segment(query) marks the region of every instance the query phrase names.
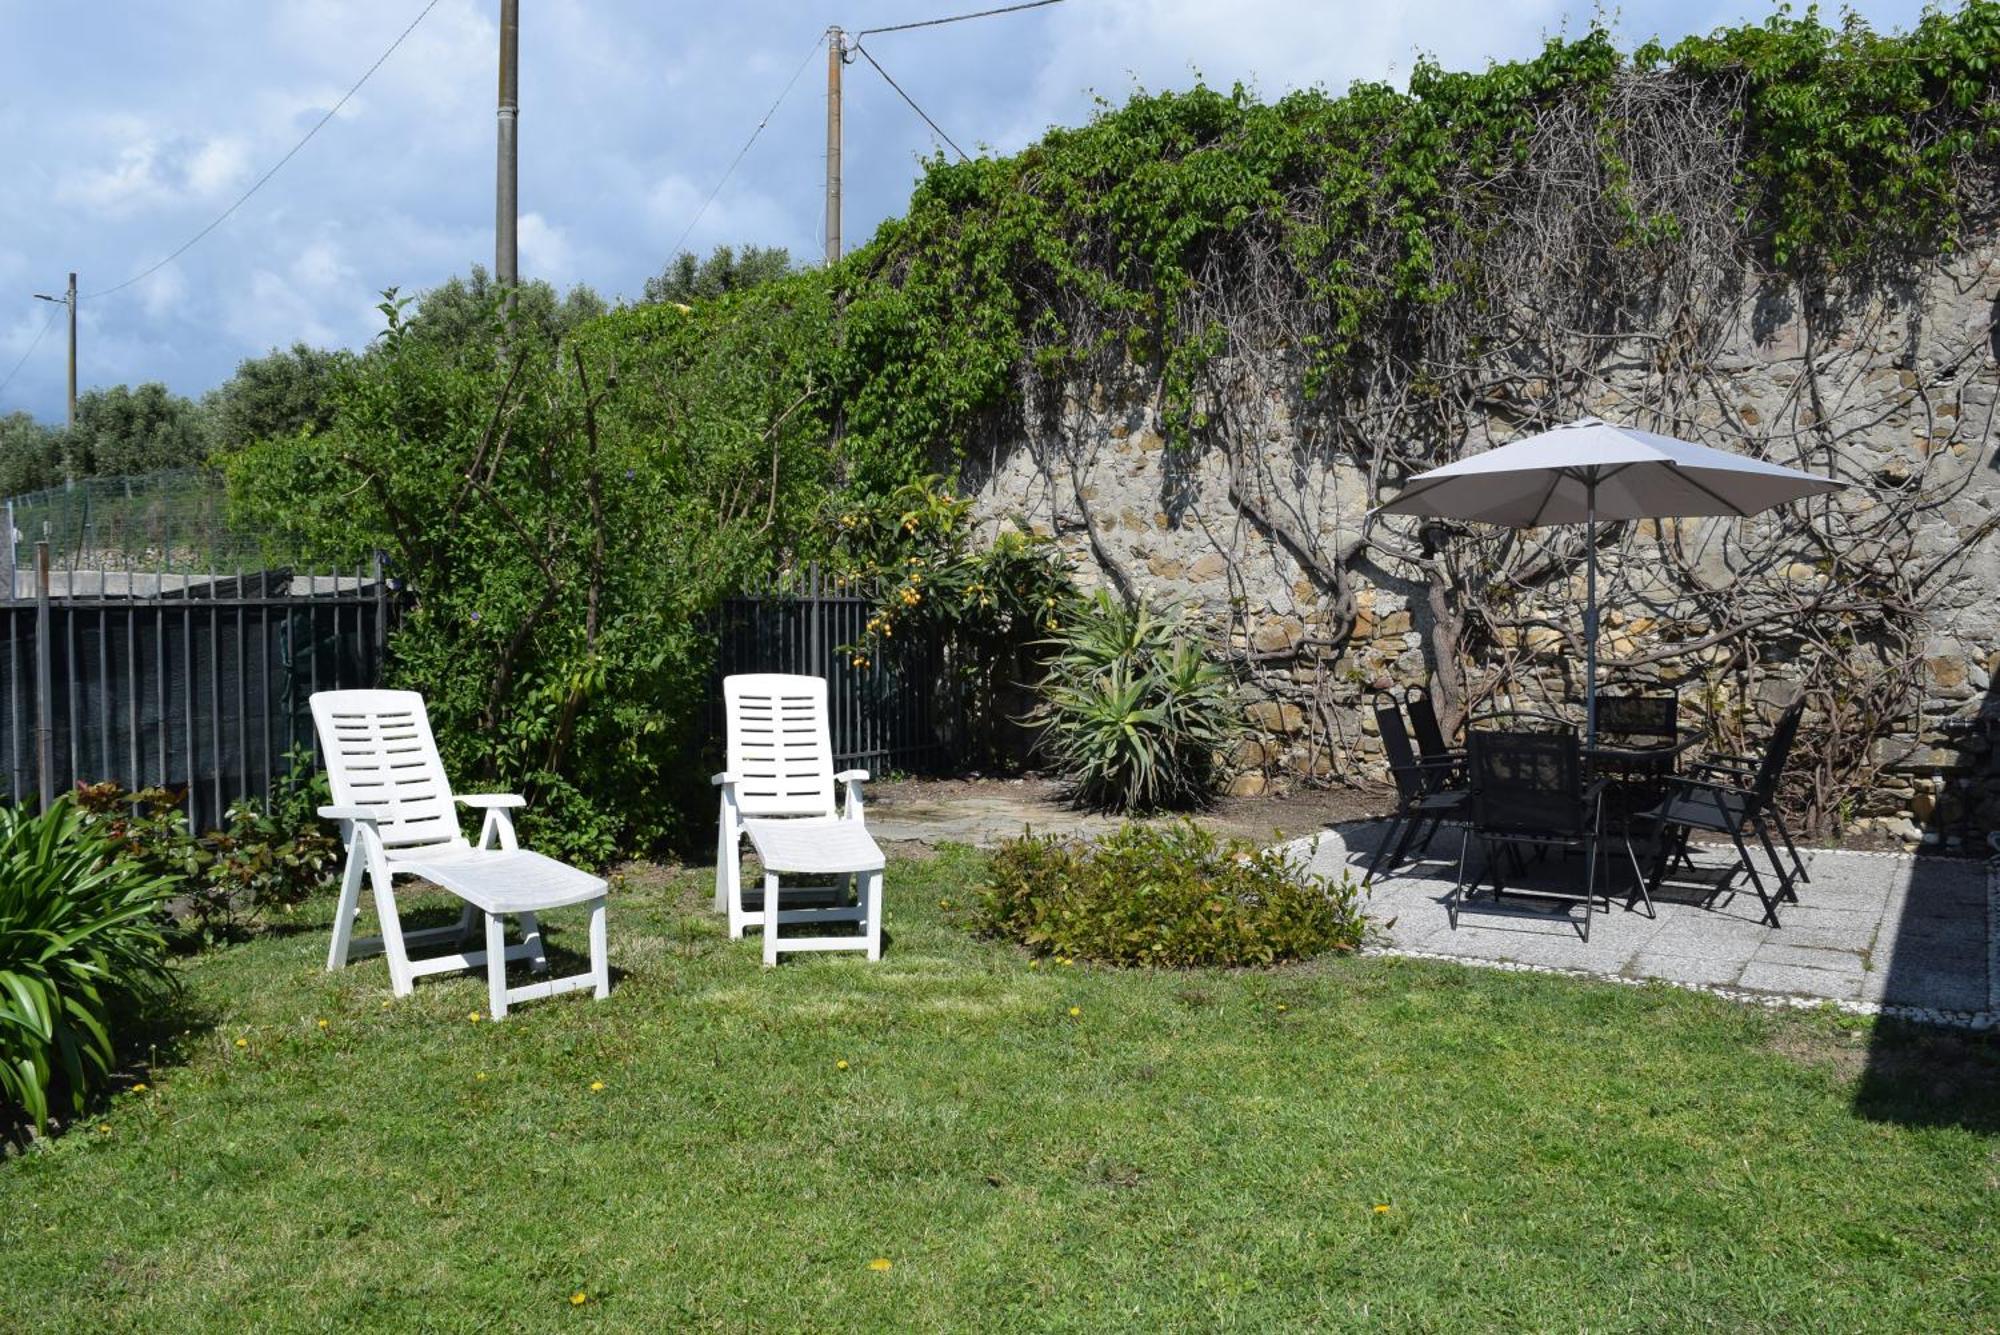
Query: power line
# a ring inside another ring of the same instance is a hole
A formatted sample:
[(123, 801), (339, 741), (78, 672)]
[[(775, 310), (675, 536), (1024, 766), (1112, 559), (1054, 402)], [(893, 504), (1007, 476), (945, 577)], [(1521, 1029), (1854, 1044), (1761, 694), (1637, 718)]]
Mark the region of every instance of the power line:
[(87, 300), (112, 294), (138, 283), (177, 259), (215, 230), (246, 202), (317, 135), (401, 45), (440, 1), (431, 0), (320, 120), (315, 123), (296, 144), (219, 215), (163, 259), (121, 283), (87, 294)]
[[(937, 123), (934, 119), (919, 106), (860, 43), (857, 39), (852, 45), (852, 49), (860, 53), (930, 128), (938, 136), (956, 152), (963, 161), (970, 161), (969, 157)], [(1040, 0), (1041, 3), (1053, 3), (1057, 0)]]
[(56, 309), (52, 307), (44, 325), (15, 364), (4, 380), (0, 380), (0, 392), (4, 392), (17, 376), (29, 358), (52, 327), (56, 318)]
[(1060, 0), (1029, 0), (1025, 3), (1019, 3), (998, 8), (902, 24), (863, 30), (854, 34), (856, 38), (872, 35), (938, 26), (964, 21), (1043, 7), (1063, 2)]
[(669, 252), (669, 260), (680, 253), (682, 245), (717, 197), (791, 91), (804, 70), (823, 44), (823, 38), (815, 41), (769, 109), (765, 114), (688, 224)]

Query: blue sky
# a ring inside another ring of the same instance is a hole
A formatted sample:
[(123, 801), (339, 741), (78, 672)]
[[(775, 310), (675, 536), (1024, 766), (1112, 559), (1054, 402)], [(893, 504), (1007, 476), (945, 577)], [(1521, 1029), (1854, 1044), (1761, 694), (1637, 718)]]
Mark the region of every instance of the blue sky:
[[(0, 0), (0, 380), (26, 355), (0, 406), (61, 418), (65, 353), (60, 323), (33, 343), (56, 308), (32, 299), (76, 268), (85, 297), (148, 268), (217, 215), (316, 121), (421, 9), (425, 0), (101, 0), (90, 5)], [(679, 237), (700, 253), (720, 242), (784, 245), (803, 258), (821, 252), (825, 27), (835, 22), (852, 31), (987, 7), (1002, 0), (756, 0), (704, 5), (615, 0), (523, 0), (520, 240), (523, 274), (629, 297), (668, 260)], [(379, 329), (379, 289), (418, 290), (492, 257), (496, 0), (442, 0), (340, 114), (243, 208), (187, 254), (123, 291), (80, 303), (82, 385), (157, 380), (194, 395), (225, 379), (241, 359), (293, 341), (361, 346)], [(1095, 96), (1241, 80), (1268, 96), (1315, 83), (1337, 90), (1356, 78), (1402, 80), (1420, 49), (1457, 68), (1531, 54), (1546, 35), (1587, 25), (1591, 8), (1547, 2), (1314, 3), (1310, 0), (1069, 0), (1025, 13), (864, 39), (879, 61), (964, 149), (1017, 150), (1051, 125), (1084, 121)], [(902, 207), (932, 134), (870, 67), (858, 60), (846, 68), (846, 235), (851, 248)], [(1769, 3), (1681, 4), (1637, 0), (1610, 14), (1623, 40), (1678, 36), (1769, 14)], [(792, 91), (705, 215), (696, 211), (802, 61)], [(1915, 0), (1855, 5), (1877, 28), (1906, 27), (1920, 12)]]

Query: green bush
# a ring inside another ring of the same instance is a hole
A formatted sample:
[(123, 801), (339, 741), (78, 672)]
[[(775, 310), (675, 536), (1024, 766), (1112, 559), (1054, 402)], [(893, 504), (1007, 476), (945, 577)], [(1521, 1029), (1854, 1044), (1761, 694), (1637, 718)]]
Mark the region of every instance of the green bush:
[(187, 825), (183, 791), (154, 787), (133, 792), (112, 783), (79, 786), (75, 799), (93, 829), (105, 837), (118, 856), (174, 883), (178, 942), (190, 945), (209, 945), (241, 935), (246, 909), (294, 906), (329, 880), (341, 851), (329, 825), (317, 817), (314, 807), (325, 800), (325, 780), (303, 747), (289, 756), (290, 768), (276, 783), (268, 811), (254, 801), (239, 801), (227, 811), (223, 830), (194, 834)]
[(1179, 967), (1271, 965), (1358, 946), (1365, 925), (1351, 876), (1336, 881), (1305, 872), (1285, 849), (1257, 849), (1242, 840), (1223, 841), (1188, 821), (1165, 827), (1128, 824), (1097, 844), (1045, 835), (1010, 841), (995, 852), (975, 910), (983, 929), (1021, 944), (1034, 952), (1128, 966)]
[(700, 319), (669, 304), (626, 310), (566, 331), (524, 325), (508, 338), (500, 311), (443, 339), (392, 295), (382, 306), (387, 327), (373, 347), (333, 374), (325, 427), (255, 444), (224, 461), (240, 518), (316, 561), (356, 562), (381, 549), (408, 609), (391, 634), (389, 683), (423, 692), (448, 771), (460, 785), (524, 793), (523, 836), (542, 851), (587, 864), (705, 837), (696, 822), (715, 802), (696, 754), (714, 647), (707, 617), (724, 595), (825, 536), (819, 523), (832, 467), (821, 410), (829, 292), (824, 279), (777, 282), (705, 304)]
[(1199, 639), (1180, 615), (1162, 615), (1145, 603), (1127, 606), (1102, 590), (1073, 610), (1073, 620), (1059, 627), (1035, 719), (1042, 729), (1040, 745), (1076, 804), (1094, 809), (1137, 812), (1202, 806), (1215, 796), (1216, 759), (1238, 739), (1242, 722), (1229, 675), (1206, 657)]
[(175, 989), (160, 928), (161, 908), (175, 888), (174, 879), (119, 853), (109, 833), (66, 797), (39, 816), (0, 806), (0, 1104), (0, 1122), (15, 1110), (39, 1129), (46, 1129), (52, 1109), (80, 1110), (113, 1069), (116, 1021), (136, 1007), (162, 999)]

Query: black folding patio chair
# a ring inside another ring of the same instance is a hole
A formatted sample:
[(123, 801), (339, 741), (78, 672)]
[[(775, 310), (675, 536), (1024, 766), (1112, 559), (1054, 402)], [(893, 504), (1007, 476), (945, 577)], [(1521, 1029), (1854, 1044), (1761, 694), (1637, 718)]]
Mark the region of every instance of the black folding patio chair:
[[(1712, 753), (1691, 768), (1697, 773), (1708, 773), (1719, 781), (1739, 786), (1753, 786), (1765, 757), (1744, 754)], [(1781, 807), (1773, 800), (1768, 809), (1770, 824), (1789, 855), (1797, 884), (1810, 884), (1810, 876), (1784, 821)], [(1773, 729), (1773, 741), (1779, 729), (1789, 725), (1794, 735), (1805, 704), (1801, 699), (1788, 708)]]
[[(1470, 785), (1458, 880), (1448, 904), (1450, 922), (1455, 930), (1466, 893), (1466, 847), (1476, 838), (1482, 845), (1496, 900), (1506, 892), (1503, 866), (1511, 859), (1518, 870), (1522, 851), (1582, 851), (1586, 858), (1586, 881), (1582, 893), (1540, 885), (1515, 887), (1518, 894), (1583, 903), (1585, 911), (1580, 933), (1587, 942), (1597, 901), (1609, 897), (1599, 892), (1600, 847), (1604, 839), (1603, 780), (1586, 781), (1581, 748), (1573, 733), (1474, 731), (1467, 734), (1467, 769)], [(1645, 895), (1649, 914), (1652, 910), (1650, 894)], [(1639, 892), (1647, 890), (1642, 876)]]
[(1463, 752), (1448, 746), (1439, 723), (1435, 709), (1428, 694), (1418, 690), (1405, 701), (1411, 732), (1414, 737), (1419, 754), (1426, 761), (1450, 760), (1455, 765), (1463, 760)]
[(1397, 807), (1387, 831), (1370, 862), (1363, 884), (1370, 883), (1385, 865), (1393, 870), (1413, 844), (1420, 853), (1427, 846), (1443, 823), (1461, 818), (1467, 795), (1464, 789), (1450, 784), (1457, 767), (1456, 759), (1427, 759), (1416, 755), (1398, 709), (1393, 702), (1376, 708), (1375, 715), (1386, 758), (1397, 789)]
[[(1695, 830), (1729, 835), (1740, 861), (1723, 887), (1738, 869), (1747, 875), (1764, 908), (1764, 923), (1779, 927), (1778, 904), (1798, 901), (1794, 886), (1804, 866), (1787, 838), (1793, 866), (1788, 870), (1769, 833), (1776, 814), (1775, 794), (1800, 723), (1804, 703), (1799, 701), (1781, 715), (1753, 775), (1737, 769), (1712, 769), (1718, 778), (1679, 777), (1673, 780), (1667, 798), (1646, 817), (1660, 830), (1659, 848), (1650, 888), (1657, 891), (1675, 854), (1685, 859), (1688, 836)], [(1775, 892), (1767, 890), (1745, 840), (1746, 833), (1755, 836), (1768, 856), (1777, 884)]]

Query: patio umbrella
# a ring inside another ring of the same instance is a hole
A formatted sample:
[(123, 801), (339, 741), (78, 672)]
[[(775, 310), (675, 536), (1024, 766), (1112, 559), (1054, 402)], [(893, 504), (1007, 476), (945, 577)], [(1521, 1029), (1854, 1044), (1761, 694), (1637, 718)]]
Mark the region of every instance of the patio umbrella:
[(1375, 512), (1457, 519), (1521, 528), (1582, 522), (1587, 526), (1586, 557), (1587, 737), (1595, 743), (1597, 710), (1596, 523), (1646, 518), (1745, 517), (1793, 500), (1834, 491), (1844, 484), (1801, 471), (1658, 434), (1586, 418), (1412, 477), (1397, 496)]

